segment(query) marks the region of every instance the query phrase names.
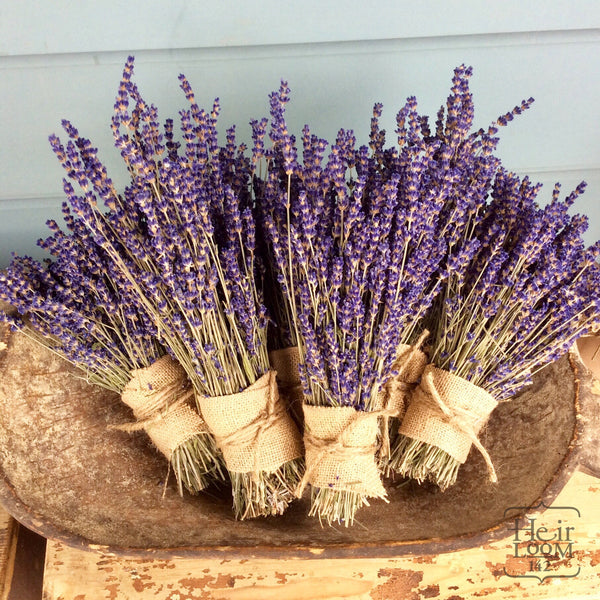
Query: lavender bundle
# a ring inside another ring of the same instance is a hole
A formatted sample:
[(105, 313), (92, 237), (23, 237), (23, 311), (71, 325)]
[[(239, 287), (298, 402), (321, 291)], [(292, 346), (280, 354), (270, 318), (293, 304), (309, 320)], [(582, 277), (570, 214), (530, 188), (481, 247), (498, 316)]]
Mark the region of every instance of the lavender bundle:
[[(82, 158), (86, 185), (89, 180), (110, 211), (100, 212), (93, 194), (69, 198), (82, 221), (129, 285), (157, 340), (174, 356), (190, 378), (199, 408), (224, 456), (232, 484), (235, 516), (242, 518), (281, 513), (293, 497), (293, 491), (301, 475), (300, 444), (297, 429), (280, 409), (273, 372), (269, 368), (266, 341), (267, 318), (261, 294), (255, 282), (255, 234), (250, 205), (249, 170), (243, 146), (236, 148), (234, 127), (228, 130), (225, 147), (218, 145), (216, 124), (219, 108), (217, 99), (210, 114), (198, 107), (188, 81), (181, 75), (181, 85), (190, 103), (189, 109), (180, 111), (183, 145), (175, 141), (172, 120), (166, 122), (163, 135), (158, 126), (156, 108), (144, 101), (132, 79), (133, 57), (127, 59), (116, 103), (112, 126), (116, 144), (130, 172), (131, 182), (122, 196), (109, 191), (102, 166)], [(211, 459), (216, 462), (220, 459), (213, 446)], [(77, 141), (78, 133), (72, 129), (69, 135)]]
[[(254, 160), (266, 159), (266, 175), (255, 182), (260, 221), (273, 256), (279, 285), (286, 300), (285, 311), (299, 341), (300, 374), (303, 386), (307, 472), (299, 491), (308, 483), (312, 484), (311, 513), (328, 522), (352, 523), (357, 509), (368, 504), (368, 497), (386, 498), (376, 463), (378, 417), (399, 416), (389, 405), (384, 386), (398, 374), (398, 359), (420, 336), (423, 318), (441, 287), (448, 237), (459, 247), (465, 233), (460, 225), (468, 223), (471, 197), (458, 194), (450, 200), (455, 175), (447, 159), (439, 160), (440, 143), (431, 141), (427, 121), (417, 115), (415, 98), (410, 98), (398, 115), (398, 146), (384, 150), (385, 132), (379, 128), (381, 105), (375, 105), (369, 146), (358, 147), (351, 131), (341, 130), (323, 165), (327, 142), (311, 134), (306, 125), (302, 137), (303, 162), (299, 161), (294, 138), (288, 133), (284, 112), (290, 95), (286, 83), (271, 96), (270, 149), (264, 149), (267, 121), (254, 122)], [(466, 243), (454, 261), (456, 267), (468, 263), (472, 245)], [(438, 234), (447, 225), (441, 215), (454, 220), (451, 237)]]
[(587, 226), (586, 218), (579, 215), (569, 216), (568, 210), (585, 187), (583, 183), (563, 201), (559, 200), (559, 184), (555, 187), (551, 202), (542, 209), (534, 202), (541, 185), (533, 186), (527, 178), (521, 179), (501, 169), (496, 176), (489, 208), (473, 222), (473, 238), (478, 240), (479, 247), (464, 274), (449, 273), (442, 296), (432, 313), (431, 365), (427, 368), (400, 430), (401, 440), (396, 449), (399, 472), (419, 480), (430, 479), (444, 489), (455, 482), (458, 470), (473, 442), (485, 457), (493, 481), (496, 477), (491, 460), (476, 437), (497, 402), (506, 401), (530, 382), (534, 373), (566, 352), (577, 338), (590, 330), (598, 320), (600, 267), (596, 260), (600, 251), (600, 243), (586, 249), (581, 237)]
[[(19, 313), (15, 316), (2, 315), (10, 325), (78, 367), (89, 382), (120, 394), (125, 401), (144, 415), (143, 427), (157, 447), (171, 463), (181, 494), (184, 487), (194, 493), (204, 489), (215, 466), (205, 462), (204, 441), (206, 434), (200, 418), (186, 402), (192, 394), (187, 379), (149, 332), (152, 328), (137, 307), (129, 287), (77, 218), (63, 205), (63, 213), (71, 235), (64, 233), (55, 221), (48, 222), (54, 235), (38, 243), (56, 258), (44, 265), (27, 257), (15, 257), (6, 272), (0, 274), (0, 298), (15, 307)], [(141, 390), (141, 403), (133, 404), (137, 396), (131, 392), (137, 388), (153, 365), (160, 365), (162, 379), (151, 379), (157, 384), (154, 390)]]
[[(500, 160), (493, 154), (499, 140), (496, 136), (499, 127), (506, 125), (530, 106), (534, 99), (525, 100), (511, 111), (500, 117), (486, 130), (481, 129), (472, 131), (474, 116), (474, 105), (469, 83), (473, 68), (462, 65), (454, 70), (450, 94), (438, 112), (434, 131), (428, 130), (426, 116), (418, 117), (425, 125), (422, 146), (433, 150), (433, 158), (423, 178), (427, 190), (443, 185), (445, 192), (436, 228), (430, 233), (446, 242), (446, 256), (439, 261), (440, 267), (437, 277), (440, 284), (451, 274), (455, 277), (462, 277), (479, 246), (477, 236), (473, 237), (473, 227), (486, 207), (487, 201)], [(389, 452), (383, 454), (383, 469), (388, 474), (400, 471), (401, 452), (396, 447), (403, 442), (403, 437), (398, 435), (398, 425), (405, 414), (401, 413), (398, 419), (391, 419), (389, 435)], [(413, 366), (414, 375), (409, 382), (418, 382), (423, 371), (427, 360), (422, 360)], [(410, 365), (400, 363), (396, 367), (411, 370)], [(415, 386), (407, 392), (406, 405)], [(435, 321), (425, 327), (438, 327)]]

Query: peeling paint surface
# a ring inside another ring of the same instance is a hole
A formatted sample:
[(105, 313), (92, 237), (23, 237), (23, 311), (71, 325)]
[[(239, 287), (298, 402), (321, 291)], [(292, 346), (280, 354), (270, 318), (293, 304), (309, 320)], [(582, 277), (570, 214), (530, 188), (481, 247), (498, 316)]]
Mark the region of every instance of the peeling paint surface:
[(372, 599), (407, 600), (418, 600), (419, 595), (415, 590), (423, 578), (423, 572), (400, 569), (381, 569), (378, 574), (379, 578), (387, 578), (386, 582), (380, 585), (371, 592)]
[(549, 579), (540, 584), (537, 580), (506, 577), (504, 568), (514, 574), (525, 573), (528, 564), (513, 555), (514, 549), (509, 539), (476, 548), (428, 556), (408, 556), (395, 558), (343, 559), (316, 558), (287, 560), (253, 559), (211, 559), (175, 558), (171, 560), (124, 559), (107, 552), (88, 552), (72, 549), (58, 542), (48, 543), (44, 600), (336, 600), (343, 599), (368, 600), (464, 600), (468, 599), (503, 600), (547, 600), (559, 598), (600, 598), (600, 508), (598, 479), (577, 471), (556, 501), (557, 506), (577, 505), (582, 514), (582, 523), (578, 529), (577, 545), (572, 557), (556, 560), (556, 567), (581, 566), (581, 575), (569, 580)]

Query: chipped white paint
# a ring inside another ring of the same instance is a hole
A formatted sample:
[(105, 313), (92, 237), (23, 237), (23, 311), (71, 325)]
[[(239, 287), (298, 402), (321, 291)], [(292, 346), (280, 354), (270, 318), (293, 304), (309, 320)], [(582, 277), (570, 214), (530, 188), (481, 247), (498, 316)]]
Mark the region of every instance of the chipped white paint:
[(71, 549), (59, 543), (49, 543), (47, 553), (44, 598), (48, 600), (70, 599), (93, 600), (99, 598), (148, 600), (154, 598), (169, 600), (281, 600), (331, 600), (341, 598), (360, 600), (399, 600), (407, 598), (461, 598), (483, 597), (489, 600), (517, 600), (525, 597), (531, 600), (542, 600), (599, 597), (600, 538), (597, 525), (600, 521), (600, 480), (582, 472), (577, 472), (555, 500), (554, 506), (577, 506), (582, 515), (578, 528), (577, 547), (572, 563), (581, 567), (581, 575), (566, 582), (550, 578), (541, 584), (533, 579), (512, 579), (503, 574), (504, 565), (516, 570), (521, 565), (514, 560), (511, 540), (506, 540), (472, 549), (431, 556), (418, 556), (383, 559), (242, 560), (177, 558), (172, 560), (118, 559), (113, 555)]

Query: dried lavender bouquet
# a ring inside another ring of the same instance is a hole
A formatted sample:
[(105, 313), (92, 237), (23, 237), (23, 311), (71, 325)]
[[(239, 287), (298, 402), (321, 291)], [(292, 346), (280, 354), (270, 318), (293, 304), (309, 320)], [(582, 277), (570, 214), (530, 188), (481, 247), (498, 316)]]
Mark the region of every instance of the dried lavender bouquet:
[[(254, 225), (250, 208), (249, 169), (243, 146), (236, 147), (234, 127), (227, 131), (226, 146), (219, 147), (216, 126), (219, 106), (216, 100), (210, 114), (198, 107), (186, 77), (179, 77), (191, 107), (180, 112), (183, 145), (175, 140), (172, 120), (166, 122), (163, 135), (158, 124), (156, 107), (145, 102), (131, 79), (134, 59), (128, 58), (119, 89), (112, 125), (115, 141), (130, 172), (131, 182), (122, 196), (107, 192), (103, 168), (95, 164), (90, 180), (110, 211), (104, 213), (98, 208), (92, 195), (70, 198), (83, 222), (129, 285), (148, 321), (154, 324), (154, 335), (178, 361), (192, 382), (198, 406), (225, 458), (233, 488), (234, 513), (241, 518), (282, 513), (293, 497), (293, 492), (301, 475), (301, 451), (297, 429), (280, 410), (274, 376), (269, 367), (266, 343), (267, 316), (255, 278)], [(213, 446), (212, 458), (215, 463), (221, 458)], [(71, 131), (70, 136), (77, 141), (77, 132)]]
[[(569, 216), (568, 210), (586, 186), (581, 185), (562, 202), (559, 198), (559, 184), (555, 187), (551, 202), (542, 209), (534, 202), (540, 187), (501, 169), (496, 176), (490, 205), (474, 224), (473, 238), (478, 240), (479, 248), (462, 276), (450, 273), (439, 302), (432, 311), (431, 365), (427, 368), (400, 429), (401, 440), (396, 449), (399, 472), (419, 480), (430, 479), (444, 489), (455, 482), (460, 464), (465, 460), (472, 441), (485, 457), (492, 481), (497, 478), (491, 460), (476, 436), (497, 402), (507, 401), (530, 382), (534, 373), (566, 352), (578, 337), (591, 330), (598, 321), (600, 302), (597, 291), (600, 284), (600, 266), (596, 261), (600, 252), (600, 242), (587, 249), (581, 237), (587, 226), (587, 219), (579, 215)], [(468, 397), (474, 400), (468, 406), (463, 400)]]
[[(462, 232), (459, 219), (469, 211), (469, 197), (458, 196), (451, 210), (447, 201), (455, 177), (447, 162), (437, 161), (440, 143), (430, 143), (427, 122), (416, 113), (416, 99), (410, 98), (398, 115), (398, 146), (384, 150), (385, 132), (379, 128), (381, 105), (376, 105), (371, 125), (370, 147), (358, 147), (351, 131), (341, 130), (324, 164), (327, 143), (304, 128), (302, 140), (303, 162), (299, 161), (295, 141), (287, 129), (284, 111), (290, 95), (286, 83), (271, 98), (270, 148), (264, 149), (267, 121), (254, 122), (254, 162), (263, 157), (266, 166), (264, 178), (255, 173), (259, 219), (273, 256), (277, 279), (286, 301), (285, 310), (299, 340), (300, 374), (304, 390), (305, 439), (307, 470), (300, 493), (306, 483), (312, 484), (311, 514), (332, 523), (352, 524), (357, 509), (368, 504), (368, 497), (385, 498), (376, 460), (378, 417), (397, 416), (397, 407), (391, 407), (385, 385), (399, 374), (398, 359), (419, 336), (424, 316), (441, 287), (443, 271), (439, 263), (447, 258), (447, 238), (436, 234), (445, 222), (439, 222), (443, 211), (457, 221), (454, 231), (458, 248)], [(457, 258), (458, 262), (470, 250), (469, 244)]]
[[(413, 186), (407, 191), (409, 204), (418, 206), (421, 202), (420, 196), (442, 189), (444, 193), (440, 195), (441, 206), (434, 227), (429, 234), (445, 241), (446, 256), (437, 259), (439, 267), (435, 275), (438, 284), (443, 282), (449, 274), (459, 278), (463, 275), (479, 245), (479, 241), (473, 237), (473, 227), (487, 207), (487, 201), (500, 161), (494, 153), (499, 140), (496, 136), (500, 127), (507, 125), (513, 118), (529, 108), (534, 99), (525, 100), (511, 111), (500, 117), (486, 129), (473, 130), (474, 114), (474, 104), (469, 84), (473, 68), (462, 65), (454, 69), (450, 93), (445, 104), (438, 111), (434, 130), (430, 131), (427, 116), (412, 115), (411, 120), (422, 122), (422, 139), (418, 142), (422, 148), (432, 155), (430, 161), (424, 165), (420, 186)], [(398, 426), (404, 415), (402, 411), (397, 417), (390, 419), (389, 438), (389, 452), (382, 452), (382, 467), (388, 475), (399, 471), (399, 461), (401, 456), (396, 447), (404, 438), (398, 434)], [(406, 391), (405, 408), (408, 404), (413, 390), (425, 368), (426, 360), (414, 361), (412, 365), (402, 360), (403, 356), (411, 356), (408, 346), (395, 366), (413, 373), (411, 377), (399, 382), (397, 377), (389, 383), (393, 386), (402, 385)], [(398, 122), (403, 124), (408, 105), (398, 115)], [(409, 147), (415, 147), (414, 135), (409, 137)], [(425, 326), (437, 327), (435, 322)], [(414, 384), (407, 389), (406, 383)], [(406, 260), (403, 254), (401, 265)], [(406, 139), (406, 134), (399, 141)]]
[[(71, 214), (67, 205), (63, 203), (63, 212), (70, 234), (63, 232), (55, 221), (48, 221), (53, 235), (38, 243), (55, 258), (42, 264), (28, 257), (15, 257), (6, 271), (0, 274), (0, 297), (18, 310), (17, 316), (1, 315), (10, 325), (78, 367), (89, 382), (120, 394), (122, 399), (144, 416), (143, 428), (156, 446), (169, 459), (181, 494), (184, 487), (192, 493), (205, 489), (215, 465), (205, 463), (203, 448), (206, 435), (201, 419), (188, 404), (191, 394), (190, 382), (151, 334), (152, 328), (138, 308), (127, 284), (76, 217)], [(139, 388), (142, 380), (161, 383), (145, 376), (152, 366), (161, 364), (162, 383), (152, 390)], [(159, 392), (163, 398), (157, 402)]]

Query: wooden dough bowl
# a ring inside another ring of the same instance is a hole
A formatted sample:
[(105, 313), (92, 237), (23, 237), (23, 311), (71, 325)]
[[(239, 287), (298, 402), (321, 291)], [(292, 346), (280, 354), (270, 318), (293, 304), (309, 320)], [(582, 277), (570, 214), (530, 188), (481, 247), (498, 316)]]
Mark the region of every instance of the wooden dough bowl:
[(576, 355), (567, 356), (539, 372), (532, 387), (495, 410), (482, 439), (496, 466), (499, 484), (489, 483), (483, 459), (473, 450), (461, 469), (457, 484), (443, 493), (431, 485), (389, 483), (389, 504), (379, 500), (358, 512), (358, 522), (351, 528), (321, 526), (318, 520), (307, 516), (308, 498), (294, 503), (283, 517), (236, 522), (231, 515), (228, 489), (212, 489), (197, 496), (179, 496), (171, 476), (163, 496), (167, 465), (142, 433), (130, 434), (107, 429), (108, 425), (129, 422), (132, 416), (117, 396), (86, 384), (67, 363), (19, 334), (12, 334), (0, 325), (0, 337), (8, 346), (0, 355), (0, 501), (18, 521), (42, 535), (77, 547), (97, 549), (127, 556), (172, 558), (176, 556), (205, 557), (314, 557), (387, 557), (410, 554), (430, 554), (484, 544), (509, 535), (505, 513), (509, 507), (527, 507), (552, 501), (578, 466), (599, 474), (598, 443), (600, 420), (597, 397), (592, 394), (592, 378)]

